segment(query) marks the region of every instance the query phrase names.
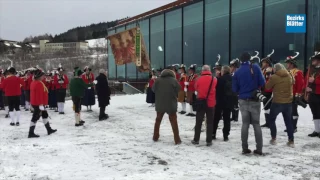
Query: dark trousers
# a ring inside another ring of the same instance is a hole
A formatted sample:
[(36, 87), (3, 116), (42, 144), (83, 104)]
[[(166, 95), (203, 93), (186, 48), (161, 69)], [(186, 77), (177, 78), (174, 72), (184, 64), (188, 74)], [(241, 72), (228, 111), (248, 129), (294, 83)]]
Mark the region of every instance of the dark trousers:
[(11, 112), (15, 110), (16, 111), (20, 111), (20, 96), (8, 96), (7, 99), (8, 97), (9, 112)]
[(232, 112), (232, 115), (231, 120), (236, 121), (238, 121), (239, 111), (239, 106), (238, 101), (232, 110), (231, 114)]
[(298, 106), (294, 101), (292, 104), (292, 114), (291, 119), (293, 123), (293, 128), (296, 129), (297, 129), (297, 124), (299, 116), (298, 111)]
[(224, 126), (223, 129), (223, 135), (225, 138), (229, 136), (230, 132), (230, 118), (232, 109), (226, 108), (221, 108), (220, 106), (216, 106), (215, 109), (214, 117), (213, 128), (213, 133), (215, 136), (218, 126), (219, 122), (222, 118), (223, 117)]
[(47, 120), (46, 119), (48, 118), (48, 114), (47, 111), (41, 111), (39, 107), (40, 106), (31, 106), (34, 108), (33, 115), (31, 121), (32, 122), (34, 123), (34, 127), (35, 125), (40, 118), (41, 116), (44, 120), (44, 124), (47, 124)]
[(294, 140), (293, 131), (294, 131), (293, 127), (292, 114), (292, 105), (291, 103), (283, 104), (276, 103), (272, 103), (270, 110), (269, 123), (270, 123), (269, 125), (271, 133), (271, 137), (274, 138), (276, 138), (277, 134), (277, 130), (275, 122), (277, 117), (279, 113), (282, 113), (285, 124), (287, 129), (287, 133), (289, 140)]
[(105, 116), (106, 115), (105, 112), (106, 106), (104, 106), (100, 107), (99, 119), (100, 118), (101, 118)]
[[(268, 95), (270, 94), (264, 94), (267, 99), (265, 102), (263, 102), (265, 113), (265, 120), (267, 125), (269, 125), (269, 117), (271, 105), (272, 103), (270, 99), (272, 98), (272, 94)], [(265, 103), (269, 102), (268, 103), (268, 104)]]
[[(205, 113), (206, 114), (207, 122), (206, 139), (207, 144), (208, 143), (212, 142), (213, 125), (213, 121), (215, 112), (215, 108), (213, 107), (208, 107), (208, 108), (201, 110), (197, 111), (196, 114), (196, 123), (195, 128), (194, 141), (199, 141), (200, 137), (202, 124), (204, 117)], [(229, 118), (230, 120), (230, 115)]]
[(58, 89), (57, 91), (56, 89), (56, 94), (58, 104), (59, 103), (64, 103), (65, 101), (66, 93), (66, 89)]
[(313, 115), (313, 119), (316, 120), (314, 119), (320, 120), (320, 94), (318, 94), (310, 93), (309, 98), (309, 106)]
[(4, 108), (4, 103), (3, 92), (4, 91), (0, 90), (0, 108)]
[(80, 110), (81, 104), (81, 97), (77, 97), (73, 96), (72, 99), (74, 107), (75, 114), (76, 113), (80, 113), (80, 112), (81, 108)]

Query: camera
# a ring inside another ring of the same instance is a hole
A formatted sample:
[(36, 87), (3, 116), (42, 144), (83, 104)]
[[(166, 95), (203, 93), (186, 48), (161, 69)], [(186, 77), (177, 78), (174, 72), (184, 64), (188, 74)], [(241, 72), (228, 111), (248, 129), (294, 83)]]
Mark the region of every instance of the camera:
[(296, 104), (303, 107), (304, 108), (308, 107), (307, 106), (307, 103), (305, 101), (302, 97), (295, 97), (294, 100), (295, 104)]
[(253, 93), (253, 97), (257, 99), (257, 100), (261, 102), (265, 102), (267, 99), (262, 93), (260, 90), (255, 90)]

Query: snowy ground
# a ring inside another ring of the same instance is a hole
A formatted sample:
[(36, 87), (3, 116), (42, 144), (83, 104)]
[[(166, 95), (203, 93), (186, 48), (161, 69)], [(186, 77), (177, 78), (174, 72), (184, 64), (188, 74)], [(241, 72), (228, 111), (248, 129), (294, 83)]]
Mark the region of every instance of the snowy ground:
[[(177, 180), (212, 179), (228, 179), (232, 180), (243, 179), (275, 180), (304, 179), (320, 179), (320, 138), (307, 138), (307, 134), (313, 131), (310, 109), (298, 109), (301, 116), (299, 123), (298, 131), (295, 135), (296, 148), (290, 148), (286, 146), (287, 136), (283, 131), (285, 127), (281, 115), (278, 119), (278, 145), (274, 146), (269, 145), (270, 133), (268, 129), (263, 129), (264, 139), (264, 151), (271, 154), (264, 157), (241, 155), (241, 146), (240, 133), (241, 123), (232, 123), (232, 129), (229, 142), (223, 142), (222, 133), (220, 129), (212, 147), (205, 147), (205, 134), (202, 133), (200, 146), (196, 147), (190, 143), (193, 137), (193, 128), (195, 120), (189, 117), (178, 115), (180, 133), (183, 143), (176, 147), (173, 142), (173, 136), (170, 124), (166, 115), (161, 127), (160, 136), (160, 141), (155, 144), (152, 140), (153, 128), (155, 116), (154, 109), (145, 104), (145, 95), (113, 96), (108, 112), (110, 119), (103, 122), (97, 122), (97, 115), (98, 109), (96, 105), (93, 113), (82, 112), (82, 119), (87, 122), (85, 126), (78, 128), (74, 127), (74, 119), (70, 101), (66, 107), (66, 115), (59, 115), (50, 111), (52, 127), (58, 129), (57, 133), (47, 137), (42, 121), (37, 123), (36, 131), (41, 137), (37, 139), (28, 139), (27, 135), (31, 114), (23, 111), (21, 127), (9, 127), (9, 119), (0, 118), (0, 179), (7, 180), (89, 180), (116, 179), (157, 179), (162, 180), (173, 179)], [(250, 149), (255, 150), (253, 130), (250, 129)], [(159, 160), (167, 161), (167, 165), (159, 165)], [(0, 116), (4, 118), (5, 112), (1, 111)], [(262, 122), (264, 122), (263, 116), (261, 116)]]

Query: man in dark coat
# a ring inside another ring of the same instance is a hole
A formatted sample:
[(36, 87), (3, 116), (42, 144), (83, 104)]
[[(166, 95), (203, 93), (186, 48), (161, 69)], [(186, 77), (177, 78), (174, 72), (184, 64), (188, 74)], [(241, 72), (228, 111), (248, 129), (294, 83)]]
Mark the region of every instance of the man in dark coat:
[(108, 83), (107, 76), (107, 72), (103, 69), (102, 69), (98, 72), (100, 73), (96, 79), (96, 91), (97, 93), (100, 110), (99, 119), (100, 121), (105, 120), (109, 118), (108, 114), (105, 114), (106, 105), (107, 107), (110, 103), (110, 98), (111, 92)]
[(216, 139), (216, 132), (218, 127), (219, 121), (223, 118), (224, 125), (223, 132), (224, 141), (228, 141), (229, 139), (228, 138), (230, 131), (231, 112), (237, 100), (237, 96), (232, 90), (232, 77), (230, 73), (230, 67), (228, 66), (223, 66), (222, 68), (222, 72), (220, 78), (218, 78), (218, 81), (216, 89), (216, 106), (214, 119), (213, 128), (213, 139)]
[(165, 113), (169, 114), (169, 119), (171, 124), (174, 136), (175, 144), (179, 144), (181, 143), (181, 139), (180, 139), (178, 126), (177, 119), (177, 113), (176, 115), (178, 103), (177, 101), (178, 99), (178, 93), (181, 87), (176, 78), (174, 71), (173, 71), (169, 69), (164, 69), (161, 73), (160, 77), (156, 80), (152, 88), (152, 89), (155, 94), (155, 109), (157, 113), (156, 122), (155, 121), (153, 141), (158, 141), (160, 135), (159, 134), (159, 130), (161, 122)]

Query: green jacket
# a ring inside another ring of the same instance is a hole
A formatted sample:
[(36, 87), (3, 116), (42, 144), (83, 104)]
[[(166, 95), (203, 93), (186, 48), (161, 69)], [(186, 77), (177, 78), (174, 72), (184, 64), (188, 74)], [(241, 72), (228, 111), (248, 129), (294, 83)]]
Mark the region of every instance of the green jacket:
[(78, 78), (73, 78), (70, 83), (69, 88), (70, 86), (70, 95), (73, 97), (83, 97), (84, 93), (86, 88), (91, 87), (94, 85), (92, 84), (87, 84), (82, 80), (84, 79)]

